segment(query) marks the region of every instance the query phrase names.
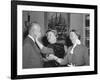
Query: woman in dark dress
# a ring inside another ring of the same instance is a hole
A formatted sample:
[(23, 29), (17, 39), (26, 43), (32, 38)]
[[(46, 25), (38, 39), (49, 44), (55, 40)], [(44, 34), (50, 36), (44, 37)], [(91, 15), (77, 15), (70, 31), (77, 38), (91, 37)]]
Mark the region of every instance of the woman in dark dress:
[(47, 38), (47, 39), (49, 43), (47, 46), (48, 47), (53, 49), (54, 53), (49, 55), (45, 55), (46, 60), (48, 60), (44, 63), (44, 67), (56, 67), (61, 66), (58, 62), (57, 63), (55, 59), (54, 61), (51, 57), (51, 56), (55, 55), (55, 57), (62, 58), (64, 58), (65, 54), (64, 45), (60, 43), (57, 43), (57, 32), (54, 30), (49, 30), (51, 31), (47, 31), (47, 36), (46, 34)]

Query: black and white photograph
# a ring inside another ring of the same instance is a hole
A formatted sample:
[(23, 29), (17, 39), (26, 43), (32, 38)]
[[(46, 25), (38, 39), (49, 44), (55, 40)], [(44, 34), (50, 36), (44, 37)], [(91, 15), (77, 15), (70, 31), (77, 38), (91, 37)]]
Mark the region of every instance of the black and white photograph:
[(22, 63), (23, 69), (32, 68), (36, 68), (55, 67), (61, 67), (80, 66), (89, 66), (90, 61), (89, 60), (90, 56), (89, 58), (90, 52), (89, 54), (90, 48), (89, 44), (90, 42), (90, 36), (89, 38), (90, 30), (90, 25), (89, 23), (90, 19), (90, 15), (88, 14), (82, 13), (72, 13), (54, 12), (49, 12), (31, 11), (23, 11), (23, 49)]
[[(21, 3), (16, 1), (17, 7), (11, 9), (13, 10), (12, 14), (17, 16), (15, 18), (17, 18), (14, 23), (14, 18), (12, 18), (12, 23), (13, 25), (17, 24), (15, 30), (13, 27), (12, 31), (16, 34), (12, 36), (18, 36), (13, 38), (17, 44), (15, 51), (17, 51), (16, 56), (17, 56), (14, 60), (15, 60), (15, 64), (14, 61), (11, 62), (14, 63), (13, 67), (17, 66), (16, 69), (14, 68), (11, 70), (16, 70), (15, 73), (13, 71), (11, 72), (19, 76), (24, 76), (26, 79), (25, 74), (28, 78), (29, 74), (32, 77), (36, 77), (40, 74), (40, 77), (53, 77), (49, 75), (56, 75), (60, 76), (80, 74), (96, 74), (96, 68), (97, 64), (96, 61), (97, 53), (95, 48), (96, 44), (95, 42), (96, 38), (95, 32), (97, 27), (95, 22), (96, 18), (96, 6), (87, 6), (83, 5), (83, 7), (79, 7), (79, 8), (74, 5), (76, 7), (71, 7), (66, 4), (63, 4), (67, 7), (62, 6), (62, 4), (60, 4), (54, 3), (56, 4), (51, 3), (47, 5), (45, 4), (47, 3), (40, 3), (36, 2), (28, 3), (28, 6), (26, 1), (25, 5), (24, 2)], [(12, 5), (13, 8), (15, 3), (14, 3), (13, 1), (13, 7)], [(57, 5), (61, 5), (62, 7), (61, 7)], [(17, 8), (16, 9), (16, 10), (13, 9)], [(16, 13), (13, 12), (15, 11)], [(14, 54), (13, 55), (15, 58)]]

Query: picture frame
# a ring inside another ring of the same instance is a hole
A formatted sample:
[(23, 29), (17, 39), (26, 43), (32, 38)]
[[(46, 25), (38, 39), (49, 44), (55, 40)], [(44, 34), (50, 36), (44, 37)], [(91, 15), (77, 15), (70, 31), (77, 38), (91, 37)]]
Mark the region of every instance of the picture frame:
[[(97, 74), (98, 69), (97, 68), (97, 5), (93, 5), (79, 4), (74, 4), (54, 3), (42, 2), (26, 1), (11, 1), (11, 78), (14, 79), (20, 79), (31, 78), (35, 78), (52, 77), (69, 76), (87, 75), (96, 74)], [(80, 67), (70, 68), (66, 69), (66, 67), (61, 68), (57, 68), (51, 69), (53, 68), (47, 68), (33, 69), (33, 71), (28, 69), (27, 70), (23, 69), (22, 68), (22, 64), (19, 62), (22, 62), (22, 56), (19, 55), (22, 54), (22, 27), (21, 29), (22, 23), (22, 14), (24, 10), (29, 11), (45, 11), (49, 12), (48, 11), (54, 12), (52, 11), (59, 12), (63, 12), (67, 11), (69, 13), (89, 13), (90, 15), (90, 22), (89, 22), (91, 27), (90, 28), (90, 45), (93, 45), (93, 47), (90, 46), (90, 66), (86, 67)]]

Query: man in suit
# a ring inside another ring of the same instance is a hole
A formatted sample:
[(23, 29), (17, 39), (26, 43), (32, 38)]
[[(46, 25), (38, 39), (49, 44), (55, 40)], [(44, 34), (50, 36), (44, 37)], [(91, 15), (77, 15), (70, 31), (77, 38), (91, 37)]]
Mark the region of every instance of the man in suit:
[[(41, 37), (41, 29), (40, 25), (36, 22), (33, 22), (29, 28), (29, 33), (25, 40), (24, 39), (23, 50), (23, 67), (24, 69), (31, 68), (42, 68), (43, 66), (43, 59), (41, 53), (42, 52), (44, 54), (48, 54), (53, 53), (53, 50), (49, 48), (47, 48), (40, 43), (39, 40)], [(38, 46), (37, 44), (38, 42)]]

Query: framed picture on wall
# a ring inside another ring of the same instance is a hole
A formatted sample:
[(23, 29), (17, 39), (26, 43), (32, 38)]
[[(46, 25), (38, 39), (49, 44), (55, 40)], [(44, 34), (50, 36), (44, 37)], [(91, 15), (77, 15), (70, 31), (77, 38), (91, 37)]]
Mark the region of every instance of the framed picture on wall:
[(11, 78), (14, 79), (36, 78), (49, 77), (67, 76), (78, 75), (84, 75), (97, 74), (97, 7), (96, 5), (74, 4), (53, 3), (43, 2), (23, 1), (11, 1)]

